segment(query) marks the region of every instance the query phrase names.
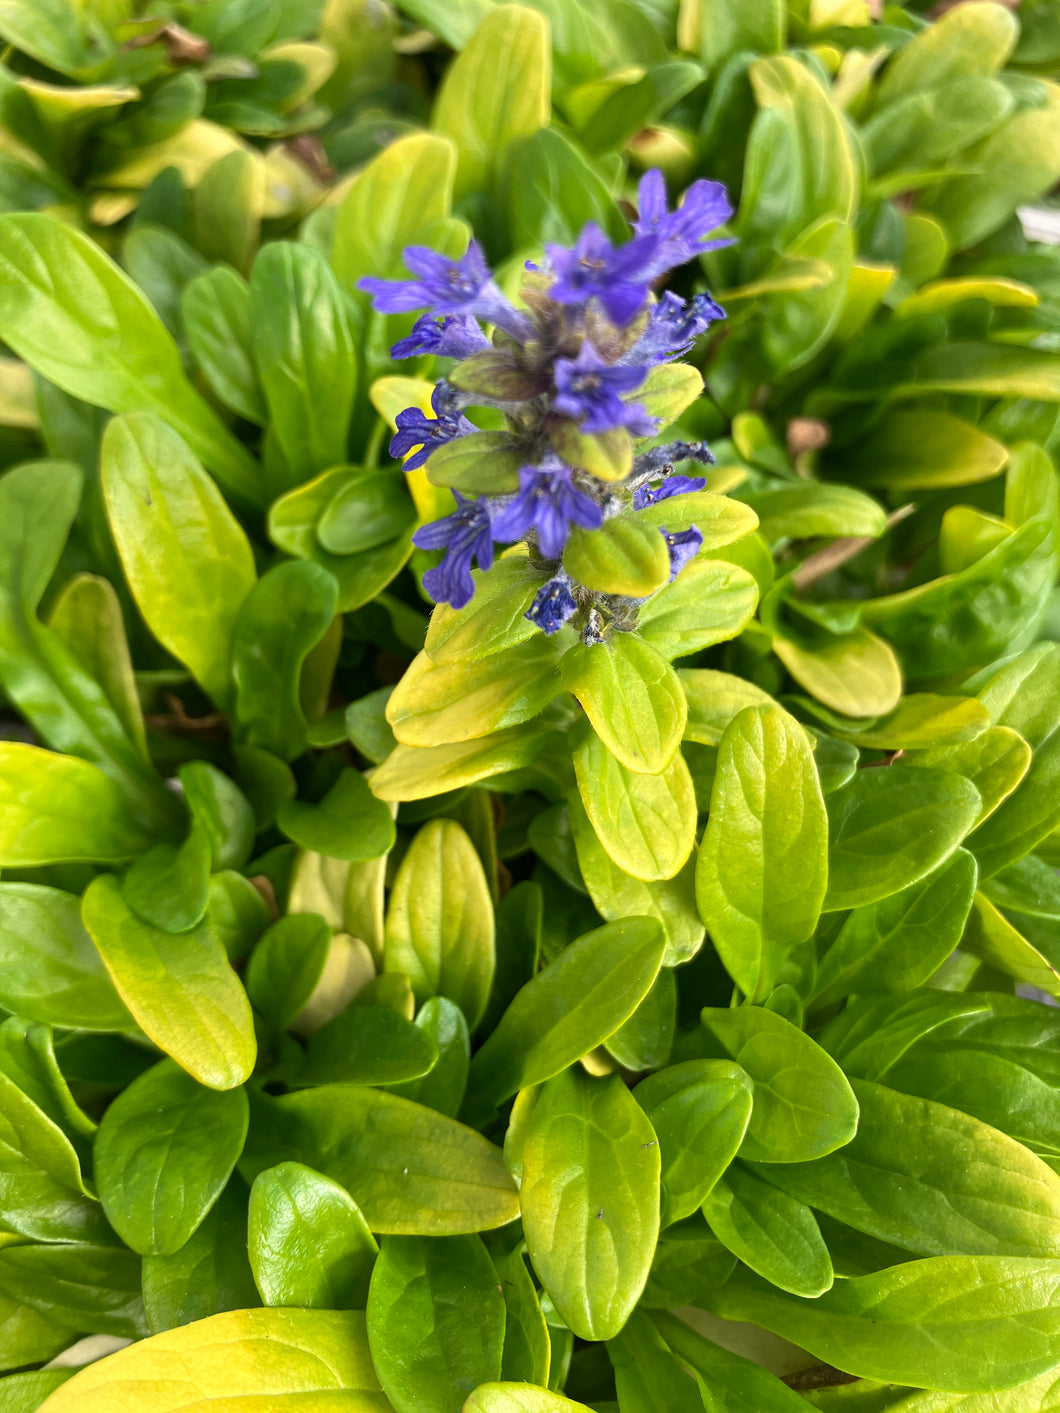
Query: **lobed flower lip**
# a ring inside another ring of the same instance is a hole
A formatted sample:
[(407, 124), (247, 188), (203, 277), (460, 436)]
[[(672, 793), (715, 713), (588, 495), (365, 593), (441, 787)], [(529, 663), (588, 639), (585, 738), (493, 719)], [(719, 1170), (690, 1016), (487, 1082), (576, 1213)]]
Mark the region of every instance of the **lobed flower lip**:
[[(491, 567), (494, 542), (530, 541), (544, 561), (559, 562), (573, 525), (594, 530), (631, 503), (634, 510), (704, 487), (705, 479), (674, 474), (674, 462), (714, 460), (705, 444), (675, 441), (641, 452), (620, 485), (575, 470), (549, 447), (545, 429), (557, 414), (588, 440), (620, 432), (637, 439), (655, 435), (658, 423), (634, 397), (653, 368), (679, 357), (725, 312), (708, 293), (686, 300), (668, 291), (653, 299), (651, 284), (671, 269), (730, 241), (713, 235), (733, 213), (723, 185), (703, 180), (693, 183), (676, 209), (670, 211), (662, 174), (649, 171), (639, 184), (640, 211), (630, 239), (618, 245), (594, 222), (587, 223), (572, 248), (546, 245), (547, 262), (524, 292), (528, 310), (517, 310), (498, 287), (477, 241), (457, 260), (418, 245), (404, 252), (410, 278), (360, 280), (379, 313), (426, 310), (391, 351), (395, 360), (428, 353), (470, 362), (450, 376), (464, 388), (440, 381), (432, 395), (433, 418), (416, 407), (400, 412), (390, 454), (407, 455), (406, 470), (423, 466), (437, 447), (478, 430), (462, 410), (473, 403), (499, 408), (507, 415), (512, 447), (524, 446), (527, 459), (518, 472), (518, 491), (467, 498), (455, 491), (456, 510), (415, 532), (416, 546), (445, 551), (442, 561), (423, 576), (423, 588), (436, 600), (461, 609), (474, 594), (471, 566)], [(559, 567), (539, 589), (525, 617), (551, 635), (583, 608), (582, 642), (602, 642), (612, 621), (623, 630), (636, 622), (576, 586)], [(672, 581), (703, 544), (695, 527), (665, 535)], [(481, 323), (497, 330), (490, 340)]]

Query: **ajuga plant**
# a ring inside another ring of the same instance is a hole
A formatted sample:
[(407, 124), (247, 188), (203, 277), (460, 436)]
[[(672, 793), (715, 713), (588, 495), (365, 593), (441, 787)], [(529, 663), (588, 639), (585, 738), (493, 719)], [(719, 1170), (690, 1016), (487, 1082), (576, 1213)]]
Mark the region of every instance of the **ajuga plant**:
[(559, 3), (543, 8), (416, 2), (403, 8), (452, 47), (428, 131), (399, 136), (289, 240), (246, 241), (241, 198), (211, 232), (231, 243), (179, 261), (136, 257), (157, 214), (113, 231), (113, 259), (82, 231), (38, 211), (0, 215), (0, 336), (6, 345), (0, 497), (0, 1311), (0, 1404), (49, 1413), (164, 1413), (206, 1407), (429, 1413), (807, 1413), (1049, 1413), (1060, 1366), (1060, 1020), (1060, 650), (1055, 640), (1057, 549), (1055, 256), (1022, 236), (1013, 213), (1054, 181), (1051, 6), (958, 5), (934, 25), (893, 6), (874, 24), (860, 5)]

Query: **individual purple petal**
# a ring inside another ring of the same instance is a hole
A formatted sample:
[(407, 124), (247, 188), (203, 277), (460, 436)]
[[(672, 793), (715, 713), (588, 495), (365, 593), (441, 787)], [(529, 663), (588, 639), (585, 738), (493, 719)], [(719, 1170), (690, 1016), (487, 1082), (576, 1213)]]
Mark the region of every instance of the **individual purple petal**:
[(632, 392), (643, 384), (649, 370), (643, 367), (622, 366), (606, 363), (586, 339), (576, 359), (557, 358), (554, 369), (556, 390), (553, 406), (556, 411), (579, 421), (583, 431), (591, 433), (605, 432), (623, 426), (638, 436), (652, 435), (657, 425), (641, 404), (623, 402), (620, 394)]
[(571, 523), (592, 529), (602, 525), (602, 510), (593, 499), (573, 486), (571, 470), (556, 459), (551, 457), (539, 467), (527, 466), (519, 470), (520, 490), (493, 516), (492, 531), (495, 540), (513, 543), (524, 538), (532, 531), (536, 532), (539, 548), (545, 558), (554, 559), (561, 555), (566, 544)]
[(634, 492), (633, 506), (636, 511), (651, 505), (678, 495), (704, 490), (706, 478), (671, 475), (656, 486), (644, 486)]
[(482, 569), (488, 569), (493, 563), (493, 541), (490, 525), (490, 508), (485, 496), (469, 501), (454, 491), (458, 508), (448, 516), (419, 528), (413, 536), (413, 543), (420, 548), (434, 550), (443, 548), (447, 551), (441, 563), (423, 574), (423, 587), (437, 603), (447, 602), (457, 609), (466, 605), (474, 595), (474, 583), (470, 571), (474, 559)]
[(670, 572), (669, 581), (673, 582), (687, 563), (696, 557), (703, 542), (703, 537), (700, 531), (694, 526), (679, 532), (662, 531), (666, 540), (670, 562)]
[(441, 317), (427, 312), (418, 319), (409, 335), (392, 346), (391, 357), (397, 361), (421, 354), (431, 354), (462, 359), (492, 346), (475, 319), (468, 316), (445, 315)]
[(578, 609), (571, 588), (571, 579), (562, 571), (539, 589), (529, 609), (524, 616), (549, 636), (560, 629)]
[(574, 248), (570, 249), (550, 244), (546, 248), (555, 281), (549, 291), (550, 297), (559, 304), (584, 305), (594, 298), (600, 301), (612, 323), (622, 327), (637, 315), (647, 300), (649, 281), (647, 272), (657, 252), (655, 238), (635, 239), (616, 249), (598, 225), (590, 221), (583, 229)]

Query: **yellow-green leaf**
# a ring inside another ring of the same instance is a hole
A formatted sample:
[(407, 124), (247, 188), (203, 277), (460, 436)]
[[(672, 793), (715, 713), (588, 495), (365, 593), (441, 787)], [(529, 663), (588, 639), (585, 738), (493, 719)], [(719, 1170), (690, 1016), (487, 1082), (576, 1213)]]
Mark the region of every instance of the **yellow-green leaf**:
[(83, 1369), (44, 1402), (47, 1413), (207, 1413), (223, 1407), (225, 1413), (274, 1413), (386, 1413), (390, 1406), (381, 1391), (370, 1358), (363, 1312), (284, 1309), (252, 1309), (225, 1312), (145, 1339)]
[(250, 1004), (208, 917), (191, 930), (176, 934), (151, 926), (134, 914), (122, 895), (120, 884), (112, 874), (96, 878), (84, 895), (82, 916), (119, 994), (145, 1034), (199, 1082), (214, 1089), (229, 1089), (244, 1082), (253, 1070), (257, 1048)]

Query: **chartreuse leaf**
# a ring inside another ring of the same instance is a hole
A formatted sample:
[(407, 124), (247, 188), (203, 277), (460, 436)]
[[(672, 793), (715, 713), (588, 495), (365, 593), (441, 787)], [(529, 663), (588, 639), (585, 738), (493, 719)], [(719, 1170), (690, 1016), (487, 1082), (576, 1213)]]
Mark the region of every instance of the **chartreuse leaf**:
[(5, 1226), (25, 1237), (41, 1241), (92, 1241), (105, 1239), (106, 1228), (99, 1205), (89, 1195), (82, 1178), (78, 1156), (64, 1132), (4, 1073), (0, 1073), (0, 1153), (3, 1163), (0, 1186)]
[(1021, 859), (1060, 823), (1060, 649), (1053, 643), (1042, 643), (1021, 654), (997, 673), (981, 691), (980, 698), (998, 725), (1015, 730), (1034, 751), (1030, 766), (1021, 782), (969, 839), (969, 847), (978, 860), (984, 878)]
[(453, 820), (431, 820), (416, 835), (395, 878), (386, 919), (384, 970), (408, 975), (419, 1003), (433, 996), (446, 996), (463, 1010), (470, 1030), (475, 1028), (485, 1009), (495, 970), (494, 915), (488, 883), (478, 853), (464, 829)]
[(562, 633), (553, 638), (540, 633), (513, 646), (491, 654), (480, 663), (465, 661), (437, 664), (424, 651), (415, 658), (388, 700), (386, 716), (399, 742), (410, 746), (431, 747), (472, 740), (529, 720), (543, 710), (563, 688), (555, 665), (567, 644)]
[(638, 613), (638, 630), (645, 641), (669, 659), (685, 656), (738, 636), (753, 616), (759, 597), (758, 585), (748, 570), (725, 562), (699, 558), (686, 565), (675, 581), (648, 599)]
[(679, 750), (659, 775), (634, 774), (617, 759), (587, 722), (576, 739), (573, 757), (580, 795), (588, 817), (603, 847), (621, 870), (641, 881), (669, 880), (682, 869), (694, 846), (697, 816), (692, 778)]
[(979, 791), (982, 799), (982, 810), (978, 823), (982, 823), (1012, 794), (1030, 768), (1032, 759), (1032, 748), (1016, 731), (1004, 726), (994, 726), (972, 741), (956, 745), (904, 752), (899, 763), (902, 767), (941, 769), (955, 772), (969, 778)]
[(142, 293), (85, 234), (49, 216), (25, 212), (0, 216), (4, 254), (0, 267), (0, 337), (36, 371), (71, 395), (115, 413), (154, 413), (162, 416), (235, 498), (259, 507), (265, 501), (258, 465), (189, 382), (182, 370), (178, 348)]
[(753, 1270), (773, 1284), (796, 1295), (815, 1297), (832, 1286), (834, 1278), (831, 1258), (810, 1207), (787, 1193), (778, 1191), (753, 1170), (735, 1162), (714, 1185), (703, 1203), (703, 1212), (711, 1228), (724, 1245)]
[(592, 1340), (613, 1338), (625, 1324), (645, 1285), (659, 1232), (660, 1154), (650, 1122), (618, 1076), (594, 1080), (575, 1066), (547, 1081), (535, 1098), (523, 1134), (520, 1197), (523, 1225), (531, 1262), (565, 1323), (579, 1337)]
[(435, 131), (451, 140), (459, 153), (454, 194), (458, 197), (490, 189), (500, 173), (509, 145), (548, 126), (550, 114), (551, 52), (548, 20), (538, 12), (520, 5), (501, 5), (492, 10), (483, 20), (445, 76), (434, 108), (433, 123)]
[(250, 591), (232, 627), (231, 670), (235, 685), (235, 714), (241, 736), (248, 744), (271, 752), (283, 760), (291, 761), (305, 750), (307, 724), (299, 694), (302, 668), (310, 651), (321, 639), (335, 616), (339, 587), (331, 574), (315, 563), (303, 560), (284, 563), (271, 568)]
[(75, 1246), (53, 1245), (22, 1245), (0, 1249), (0, 1292), (39, 1314), (86, 1333), (110, 1334), (135, 1339), (148, 1333), (141, 1295), (141, 1262), (133, 1253), (120, 1246), (79, 1244)]
[(675, 673), (656, 650), (632, 633), (617, 633), (606, 643), (587, 647), (579, 644), (567, 651), (560, 664), (564, 685), (580, 702), (600, 739), (624, 767), (636, 773), (657, 774), (666, 768), (678, 747), (687, 717), (687, 701)]
[(907, 93), (936, 86), (962, 76), (990, 74), (1002, 68), (1016, 44), (1020, 28), (1013, 17), (1001, 4), (988, 4), (984, 10), (946, 14), (937, 24), (927, 27), (896, 55), (880, 84), (877, 102), (882, 106), (890, 103)]
[(543, 580), (531, 569), (526, 554), (512, 553), (497, 561), (490, 571), (472, 570), (475, 592), (470, 603), (462, 610), (455, 610), (446, 604), (438, 605), (432, 614), (424, 647), (428, 656), (437, 664), (477, 661), (534, 635), (539, 630), (524, 616)]
[(858, 1128), (858, 1102), (850, 1085), (835, 1061), (809, 1037), (775, 1012), (756, 1006), (745, 1005), (733, 1010), (706, 1008), (702, 1013), (703, 1023), (722, 1049), (749, 1075), (753, 1083), (754, 1104), (747, 1133), (739, 1150), (742, 1158), (764, 1162), (803, 1163), (832, 1152), (849, 1143)]
[(1012, 1387), (1056, 1366), (1060, 1319), (1054, 1300), (1060, 1265), (1051, 1259), (957, 1255), (910, 1261), (875, 1274), (844, 1280), (816, 1300), (807, 1301), (785, 1294), (748, 1272), (739, 1271), (709, 1295), (709, 1309), (727, 1319), (751, 1321), (798, 1344), (815, 1355), (861, 1377), (961, 1392), (985, 1392)]
[(248, 539), (191, 450), (169, 426), (151, 414), (137, 413), (111, 420), (103, 437), (102, 481), (109, 522), (129, 585), (140, 609), (155, 636), (182, 661), (219, 706), (225, 709), (233, 699), (229, 662), (235, 620), (257, 577)]
[(465, 1402), (462, 1413), (591, 1413), (585, 1405), (571, 1400), (550, 1390), (519, 1382), (500, 1382), (481, 1385)]
[(1060, 960), (1050, 947), (1045, 952), (1026, 938), (983, 893), (977, 892), (962, 940), (962, 949), (1013, 979), (1038, 988), (1051, 995), (1060, 995)]
[(859, 443), (858, 456), (850, 465), (850, 474), (865, 485), (896, 490), (920, 490), (973, 484), (990, 479), (1000, 473), (1008, 459), (1008, 450), (1003, 444), (967, 422), (942, 411), (902, 408), (891, 413)]
[(147, 1339), (83, 1369), (46, 1401), (47, 1413), (113, 1413), (116, 1408), (136, 1406), (140, 1413), (205, 1413), (211, 1403), (222, 1402), (233, 1413), (246, 1413), (265, 1404), (279, 1413), (325, 1413), (348, 1406), (350, 1413), (384, 1413), (388, 1406), (372, 1366), (363, 1312), (342, 1311), (250, 1309), (223, 1313)]
[(762, 1176), (801, 1200), (870, 1235), (924, 1255), (1055, 1256), (1060, 1249), (1060, 1177), (1018, 1142), (959, 1111), (857, 1078), (851, 1082), (862, 1110), (857, 1134), (843, 1150), (809, 1163), (770, 1164), (760, 1169)]
[(0, 882), (0, 1006), (29, 1020), (71, 1029), (108, 1031), (132, 1028), (132, 1020), (120, 999), (80, 918), (80, 899), (57, 889), (37, 884)]
[(774, 987), (789, 956), (813, 935), (828, 883), (828, 819), (808, 732), (778, 705), (745, 707), (729, 724), (720, 742), (707, 827), (696, 868), (696, 893), (700, 914), (727, 970), (749, 999), (760, 1000)]
[(513, 728), (474, 739), (426, 748), (398, 745), (372, 774), (370, 786), (379, 799), (410, 801), (423, 799), (435, 795), (441, 790), (455, 789), (529, 766), (540, 751), (548, 734), (547, 730)]
[(974, 858), (961, 848), (951, 858), (921, 880), (881, 901), (853, 909), (818, 964), (814, 985), (814, 1005), (827, 1005), (848, 995), (852, 992), (899, 992), (922, 985), (937, 970), (960, 942), (976, 890), (977, 870)]
[[(705, 932), (696, 907), (694, 888), (694, 863), (690, 858), (673, 878), (656, 881), (645, 881), (635, 878), (618, 865), (605, 850), (580, 801), (572, 797), (568, 808), (579, 868), (594, 905), (602, 917), (609, 921), (620, 921), (631, 916), (651, 917), (659, 922), (666, 935), (665, 965), (673, 966), (692, 957), (701, 947)], [(638, 776), (638, 780), (650, 780), (654, 777)]]
[(258, 425), (265, 425), (268, 417), (253, 358), (251, 320), (251, 299), (249, 285), (236, 271), (222, 264), (197, 275), (184, 289), (181, 299), (181, 314), (185, 333), (196, 363), (222, 403), (237, 414)]
[(910, 772), (881, 769), (861, 772), (830, 797), (829, 884), (824, 906), (829, 911), (863, 906), (891, 896), (925, 877), (951, 856), (979, 818), (982, 802), (978, 791), (969, 779), (949, 771), (923, 769)]
[(576, 582), (599, 592), (644, 598), (667, 584), (670, 572), (670, 563), (665, 538), (638, 513), (617, 516), (606, 521), (601, 528), (589, 531), (577, 526), (572, 527), (563, 558), (564, 568)]
[(124, 1241), (142, 1255), (174, 1253), (191, 1237), (225, 1187), (243, 1147), (248, 1125), (247, 1100), (242, 1088), (221, 1092), (203, 1087), (168, 1059), (140, 1075), (113, 1101), (104, 1114), (94, 1148), (94, 1169), (105, 1213)]
[(988, 1011), (953, 1019), (931, 1034), (920, 1037), (887, 1071), (887, 1082), (904, 1092), (945, 1103), (1003, 1131), (1040, 1154), (1052, 1155), (1060, 1151), (1060, 1096), (1055, 1085), (1057, 1020), (1054, 1009), (1017, 996), (987, 995)]
[(761, 532), (770, 545), (783, 538), (801, 538), (848, 535), (877, 538), (886, 530), (886, 513), (876, 501), (852, 487), (801, 481), (749, 495), (747, 503), (757, 514)]
[(505, 1327), (505, 1305), (496, 1270), (479, 1236), (442, 1237), (392, 1236), (385, 1239), (372, 1276), (367, 1305), (367, 1326), (371, 1351), (383, 1388), (397, 1413), (459, 1413), (473, 1388), (500, 1377)]
[(675, 1359), (647, 1315), (635, 1311), (621, 1333), (607, 1343), (607, 1352), (613, 1366), (620, 1409), (628, 1409), (630, 1413), (697, 1413), (702, 1413), (703, 1400), (696, 1382)]
[(737, 1065), (723, 1060), (695, 1060), (671, 1066), (643, 1080), (633, 1093), (647, 1113), (659, 1141), (662, 1164), (662, 1220), (666, 1226), (694, 1214), (741, 1147), (751, 1115), (752, 1085), (747, 1073)]
[(551, 1360), (551, 1344), (548, 1326), (540, 1304), (537, 1289), (524, 1260), (525, 1245), (520, 1231), (508, 1240), (508, 1232), (501, 1232), (499, 1240), (490, 1242), (490, 1254), (502, 1287), (506, 1309), (501, 1379), (548, 1384)]
[(117, 880), (110, 874), (95, 878), (83, 898), (82, 917), (120, 996), (146, 1035), (193, 1077), (213, 1089), (230, 1089), (242, 1083), (250, 1074), (256, 1057), (256, 1044), (249, 1001), (208, 918), (192, 930), (178, 935), (163, 931), (138, 919), (124, 900)]
[(370, 860), (386, 854), (393, 845), (396, 832), (390, 809), (375, 796), (361, 773), (351, 768), (345, 768), (322, 800), (315, 804), (300, 800), (285, 801), (280, 807), (277, 816), (277, 824), (281, 831), (303, 848), (333, 858), (354, 862)]
[(261, 1172), (255, 1180), (250, 1195), (248, 1243), (251, 1266), (260, 1295), (267, 1306), (309, 1308), (329, 1310), (362, 1307), (379, 1248), (355, 1202), (339, 1184), (299, 1163), (287, 1162)]
[(116, 591), (108, 580), (92, 574), (79, 574), (65, 585), (49, 616), (49, 626), (81, 661), (100, 685), (131, 741), (146, 755), (146, 739), (142, 709), (137, 693), (120, 604)]
[(775, 698), (752, 682), (730, 674), (709, 669), (679, 669), (678, 674), (688, 702), (688, 711), (684, 739), (712, 746), (718, 746), (728, 725), (746, 706), (773, 704)]
[(755, 60), (748, 73), (759, 109), (748, 144), (738, 223), (739, 235), (749, 243), (760, 241), (780, 248), (817, 222), (830, 218), (848, 222), (854, 213), (859, 179), (851, 134), (836, 104), (819, 79), (791, 53)]
[[(499, 1150), (473, 1130), (423, 1106), (376, 1089), (341, 1084), (321, 1086), (272, 1101), (261, 1100), (265, 1117), (260, 1129), (252, 1122), (245, 1162), (254, 1173), (290, 1158), (300, 1161), (340, 1183), (354, 1197), (372, 1232), (425, 1235), (460, 1235), (504, 1225), (518, 1216), (518, 1197)], [(366, 1131), (373, 1133), (371, 1144), (362, 1142)]]
[(519, 991), (491, 1036), (473, 1057), (469, 1083), (472, 1096), (480, 1106), (496, 1105), (513, 1094), (551, 1078), (600, 1045), (626, 1021), (650, 990), (661, 964), (665, 943), (662, 926), (653, 919), (635, 917), (603, 926), (573, 942)]
[(347, 436), (355, 389), (356, 367), (353, 346), (340, 287), (323, 254), (305, 244), (282, 241), (267, 245), (256, 258), (250, 277), (253, 352), (270, 417), (270, 428), (287, 464), (275, 490), (284, 490), (346, 460)]
[(0, 867), (35, 867), (46, 864), (82, 860), (114, 864), (131, 858), (150, 845), (151, 839), (120, 788), (99, 767), (73, 756), (60, 755), (21, 742), (0, 742)]
[(846, 716), (861, 717), (885, 715), (897, 706), (903, 689), (901, 668), (893, 650), (881, 637), (860, 626), (850, 632), (839, 635), (823, 632), (816, 636), (812, 645), (778, 637), (773, 640), (773, 651), (800, 685), (827, 708)]
[(365, 275), (392, 279), (402, 273), (401, 253), (406, 246), (419, 243), (428, 226), (449, 214), (455, 165), (455, 152), (452, 144), (443, 137), (425, 133), (411, 133), (390, 144), (363, 169), (343, 201), (336, 222), (332, 261), (336, 275), (353, 297), (357, 280)]

